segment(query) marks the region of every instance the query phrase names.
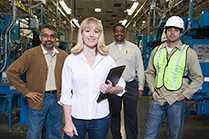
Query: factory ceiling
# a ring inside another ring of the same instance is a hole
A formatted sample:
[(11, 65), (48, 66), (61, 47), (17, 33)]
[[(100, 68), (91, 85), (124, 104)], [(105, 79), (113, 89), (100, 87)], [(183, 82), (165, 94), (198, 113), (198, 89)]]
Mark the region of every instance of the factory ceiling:
[[(158, 23), (161, 19), (165, 19), (171, 15), (183, 15), (188, 16), (189, 10), (190, 0), (15, 0), (19, 4), (17, 8), (17, 16), (27, 16), (28, 14), (27, 7), (30, 13), (38, 16), (40, 18), (48, 17), (48, 21), (56, 25), (62, 25), (71, 24), (72, 19), (75, 18), (77, 19), (79, 23), (85, 18), (91, 16), (96, 17), (101, 20), (105, 28), (112, 28), (113, 25), (117, 23), (121, 20), (127, 19), (126, 26), (141, 32), (147, 32), (147, 28), (150, 28), (148, 32), (152, 30)], [(194, 13), (194, 17), (197, 17), (200, 13), (201, 9), (209, 9), (209, 0), (193, 0)], [(0, 14), (12, 14), (12, 0), (0, 0)], [(66, 12), (62, 9), (64, 12), (64, 16), (57, 7), (60, 7), (59, 1), (64, 1), (67, 5), (72, 10), (70, 15), (66, 14)], [(138, 2), (138, 6), (134, 11), (132, 15), (128, 15), (127, 9), (130, 9), (135, 2)], [(100, 8), (102, 12), (95, 12), (95, 8)], [(27, 8), (27, 9), (21, 8), (21, 4)], [(39, 4), (42, 2), (44, 4)]]

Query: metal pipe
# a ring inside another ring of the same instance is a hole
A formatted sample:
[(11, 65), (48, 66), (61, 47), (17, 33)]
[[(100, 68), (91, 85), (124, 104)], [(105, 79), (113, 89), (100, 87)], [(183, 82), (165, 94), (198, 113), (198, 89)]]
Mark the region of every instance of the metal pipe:
[(194, 9), (194, 0), (190, 0), (189, 6), (189, 10), (188, 21), (188, 25), (186, 30), (190, 30), (191, 29), (191, 25), (193, 17)]
[(156, 22), (156, 0), (152, 0), (152, 1), (150, 8), (151, 12), (152, 10), (152, 25), (155, 26)]
[[(147, 21), (148, 25), (147, 30), (147, 34), (151, 33), (150, 32), (150, 28), (151, 16), (150, 17), (151, 14), (149, 10), (148, 15)], [(148, 34), (148, 41), (150, 39)]]
[(43, 16), (44, 12), (44, 8), (42, 3), (41, 6), (41, 10), (40, 21), (40, 25), (43, 26), (44, 22), (44, 14)]
[(13, 26), (14, 26), (16, 19), (16, 0), (11, 1), (13, 2), (12, 5), (13, 3), (12, 8), (12, 15), (13, 13), (12, 18), (12, 20), (10, 24), (7, 28), (5, 32), (4, 39), (4, 47), (5, 45), (4, 49), (5, 47), (4, 51), (3, 66), (1, 66), (0, 71), (1, 72), (3, 72), (6, 67), (7, 63), (7, 59), (8, 55), (9, 45), (11, 41), (11, 31)]
[(10, 28), (8, 30), (8, 38), (10, 44), (11, 42), (11, 31), (16, 21), (16, 0), (13, 1), (12, 15), (12, 20)]
[(30, 6), (30, 9), (32, 9), (40, 7), (40, 6), (44, 3), (40, 2), (35, 5)]

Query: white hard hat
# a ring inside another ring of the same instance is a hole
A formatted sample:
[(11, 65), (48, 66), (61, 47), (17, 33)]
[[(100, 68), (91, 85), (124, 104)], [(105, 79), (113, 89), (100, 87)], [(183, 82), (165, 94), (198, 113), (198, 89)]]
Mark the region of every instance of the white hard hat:
[(181, 17), (177, 16), (173, 16), (169, 18), (168, 17), (167, 23), (166, 21), (165, 27), (176, 27), (184, 30), (184, 22)]

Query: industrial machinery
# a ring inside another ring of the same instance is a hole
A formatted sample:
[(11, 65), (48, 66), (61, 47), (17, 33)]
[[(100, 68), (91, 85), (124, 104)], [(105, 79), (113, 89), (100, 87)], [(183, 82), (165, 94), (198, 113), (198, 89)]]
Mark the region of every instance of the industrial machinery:
[[(182, 41), (188, 44), (197, 52), (201, 67), (204, 77), (204, 82), (202, 86), (198, 91), (193, 97), (192, 99), (196, 102), (197, 106), (196, 109), (196, 113), (202, 115), (209, 115), (209, 73), (208, 69), (209, 65), (209, 19), (209, 10), (203, 10), (201, 13), (200, 18), (197, 20), (191, 20), (191, 23), (187, 23), (189, 24), (188, 25), (189, 30), (186, 32), (182, 38)], [(191, 28), (190, 25), (190, 24), (191, 24)]]
[(7, 79), (5, 71), (8, 66), (23, 53), (26, 48), (27, 50), (27, 44), (29, 39), (26, 38), (22, 33), (21, 25), (23, 21), (19, 18), (13, 17), (15, 16), (6, 15), (2, 15), (0, 21), (0, 39), (1, 37), (0, 44), (0, 99), (3, 101), (0, 101), (1, 105), (0, 104), (1, 112), (5, 112), (5, 110), (8, 114), (8, 126), (11, 127), (12, 125), (12, 116), (13, 106), (15, 106), (21, 109), (20, 114), (20, 122), (21, 124), (25, 124), (27, 120), (27, 105), (25, 105), (25, 101), (23, 97), (21, 96), (19, 92), (17, 92), (15, 88), (9, 85), (9, 83)]

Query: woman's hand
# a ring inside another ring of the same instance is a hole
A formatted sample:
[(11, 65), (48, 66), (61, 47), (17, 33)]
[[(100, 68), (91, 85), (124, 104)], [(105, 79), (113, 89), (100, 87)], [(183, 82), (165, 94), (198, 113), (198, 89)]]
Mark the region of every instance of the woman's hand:
[(73, 123), (67, 123), (69, 124), (65, 124), (64, 131), (68, 136), (72, 137), (75, 136), (73, 135), (78, 136), (78, 133)]
[(107, 82), (102, 85), (100, 91), (105, 94), (110, 93), (111, 94), (115, 94), (119, 93), (123, 91), (123, 88), (117, 85), (115, 86), (113, 86), (111, 81), (107, 80)]
[(107, 82), (102, 85), (100, 91), (104, 94), (111, 93), (112, 91), (113, 85), (112, 87), (112, 82), (108, 80), (107, 81)]

